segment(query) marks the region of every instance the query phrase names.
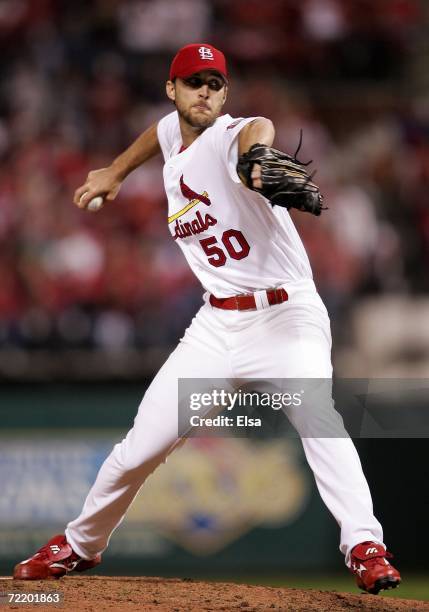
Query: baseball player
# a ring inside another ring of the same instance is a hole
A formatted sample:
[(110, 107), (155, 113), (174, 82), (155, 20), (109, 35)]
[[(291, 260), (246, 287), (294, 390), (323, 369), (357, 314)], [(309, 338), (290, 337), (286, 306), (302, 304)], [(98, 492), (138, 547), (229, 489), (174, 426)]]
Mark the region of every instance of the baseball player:
[[(227, 68), (224, 55), (210, 44), (191, 44), (181, 48), (172, 61), (166, 92), (176, 109), (144, 132), (110, 167), (90, 172), (85, 183), (75, 191), (74, 203), (81, 208), (97, 209), (102, 201), (114, 200), (126, 175), (161, 151), (165, 161), (163, 175), (168, 201), (168, 225), (172, 236), (205, 289), (204, 303), (186, 332), (145, 393), (131, 430), (106, 459), (78, 517), (68, 524), (64, 534), (55, 536), (32, 557), (15, 566), (15, 579), (44, 579), (62, 576), (71, 571), (83, 571), (99, 564), (110, 537), (146, 479), (178, 444), (178, 378), (235, 380), (293, 379), (332, 379), (331, 340), (328, 313), (315, 287), (307, 254), (287, 209), (292, 207), (319, 215), (323, 209), (322, 197), (303, 163), (272, 148), (275, 132), (272, 122), (263, 117), (237, 118), (222, 114), (228, 91)], [(371, 496), (355, 447), (345, 431), (336, 437), (307, 436), (308, 426), (294, 413), (288, 415), (299, 434), (321, 497), (341, 528), (340, 548), (361, 589), (374, 593), (399, 585), (400, 573), (389, 563), (380, 522), (374, 517)]]

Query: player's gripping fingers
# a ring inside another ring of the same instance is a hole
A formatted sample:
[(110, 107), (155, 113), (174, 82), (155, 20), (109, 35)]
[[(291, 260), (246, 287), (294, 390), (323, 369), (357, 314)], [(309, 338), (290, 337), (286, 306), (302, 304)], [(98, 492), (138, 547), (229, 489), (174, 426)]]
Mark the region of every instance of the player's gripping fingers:
[[(87, 204), (86, 198), (86, 194), (90, 193), (89, 192), (89, 189), (86, 183), (80, 187), (75, 191), (73, 199), (73, 203), (80, 208), (85, 208)], [(88, 201), (91, 199), (90, 197)]]
[(81, 209), (86, 209), (92, 200), (100, 196), (104, 196), (106, 190), (103, 183), (100, 179), (104, 178), (100, 175), (100, 171), (91, 171), (88, 175), (85, 183), (75, 191), (73, 202)]

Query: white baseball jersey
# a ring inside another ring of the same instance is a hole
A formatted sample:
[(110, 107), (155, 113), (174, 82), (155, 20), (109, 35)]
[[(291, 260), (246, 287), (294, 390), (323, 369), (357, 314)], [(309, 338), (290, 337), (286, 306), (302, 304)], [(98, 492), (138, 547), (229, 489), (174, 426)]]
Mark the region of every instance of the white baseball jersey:
[(304, 279), (312, 279), (311, 267), (303, 244), (287, 210), (281, 207), (272, 207), (268, 200), (244, 186), (237, 175), (236, 168), (238, 157), (238, 135), (241, 129), (256, 117), (234, 119), (229, 114), (222, 115), (189, 146), (181, 152), (182, 144), (178, 114), (174, 111), (159, 121), (157, 130), (159, 142), (165, 159), (163, 174), (168, 203), (168, 220), (170, 232), (182, 250), (191, 268), (207, 291), (220, 298), (257, 291)]

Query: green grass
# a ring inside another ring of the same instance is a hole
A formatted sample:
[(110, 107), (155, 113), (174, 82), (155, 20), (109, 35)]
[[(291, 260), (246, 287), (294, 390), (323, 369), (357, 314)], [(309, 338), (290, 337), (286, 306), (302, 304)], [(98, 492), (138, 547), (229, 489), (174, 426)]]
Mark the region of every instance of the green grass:
[[(216, 577), (214, 581), (219, 582), (223, 581), (230, 582), (278, 587), (321, 590), (328, 591), (349, 592), (355, 594), (361, 593), (354, 582), (354, 577), (346, 573), (345, 575), (313, 575), (309, 574), (301, 575), (285, 575), (277, 577), (257, 577), (253, 576), (233, 577), (224, 578)], [(402, 582), (400, 586), (395, 589), (382, 592), (382, 597), (424, 600), (429, 601), (429, 580), (427, 576), (421, 576), (402, 572)]]

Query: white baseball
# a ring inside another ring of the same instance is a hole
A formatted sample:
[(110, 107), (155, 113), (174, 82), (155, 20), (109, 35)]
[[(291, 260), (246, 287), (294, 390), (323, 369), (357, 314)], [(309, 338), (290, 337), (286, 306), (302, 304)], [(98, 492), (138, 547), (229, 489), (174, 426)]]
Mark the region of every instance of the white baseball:
[(87, 210), (94, 212), (98, 211), (99, 210), (103, 207), (104, 203), (104, 201), (103, 197), (99, 196), (95, 197), (96, 198), (91, 199), (87, 206)]

